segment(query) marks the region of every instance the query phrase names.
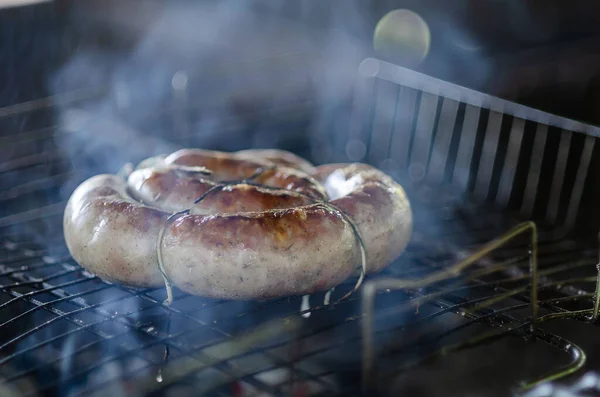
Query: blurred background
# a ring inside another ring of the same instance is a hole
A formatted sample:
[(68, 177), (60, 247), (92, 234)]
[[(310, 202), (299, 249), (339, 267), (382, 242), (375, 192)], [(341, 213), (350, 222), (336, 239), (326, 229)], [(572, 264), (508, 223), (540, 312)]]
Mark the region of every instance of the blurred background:
[[(252, 60), (263, 66), (268, 62), (256, 59), (273, 57), (272, 61), (287, 62), (288, 73), (295, 76), (298, 88), (306, 89), (297, 70), (319, 73), (317, 58), (333, 51), (341, 62), (374, 54), (439, 78), (576, 119), (597, 123), (599, 45), (600, 23), (600, 4), (587, 1), (529, 0), (483, 1), (396, 0), (268, 1), (256, 0), (248, 2), (220, 1), (185, 2), (91, 0), (41, 2), (29, 1), (0, 1), (4, 7), (0, 13), (0, 101), (5, 105), (29, 100), (50, 94), (48, 84), (56, 73), (78, 54), (86, 53), (109, 68), (109, 57), (115, 62), (126, 54), (138, 61), (136, 73), (148, 73), (153, 66), (143, 62), (157, 62), (154, 56), (161, 55), (161, 62), (190, 66), (198, 71), (226, 63), (230, 74), (247, 73), (250, 66), (232, 66)], [(258, 106), (266, 94), (256, 87), (253, 92), (240, 93), (238, 107)], [(98, 70), (85, 76), (72, 77), (71, 86), (98, 83)], [(166, 23), (177, 15), (180, 23), (173, 25)], [(168, 41), (169, 35), (176, 37), (178, 41)]]

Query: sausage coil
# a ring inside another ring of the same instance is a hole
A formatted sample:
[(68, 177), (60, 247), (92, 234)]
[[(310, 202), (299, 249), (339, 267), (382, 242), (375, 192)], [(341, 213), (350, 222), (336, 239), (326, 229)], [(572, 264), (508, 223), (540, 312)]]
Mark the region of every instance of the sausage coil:
[(190, 294), (223, 299), (249, 299), (308, 294), (329, 289), (341, 283), (362, 265), (364, 274), (380, 271), (400, 255), (407, 245), (412, 229), (412, 211), (402, 187), (382, 172), (365, 164), (330, 164), (316, 167), (291, 153), (278, 150), (249, 150), (231, 153), (194, 149), (185, 149), (174, 153), (145, 160), (126, 177), (108, 174), (97, 175), (83, 182), (71, 195), (64, 213), (64, 231), (68, 250), (79, 264), (102, 279), (135, 287), (155, 287), (167, 282)]

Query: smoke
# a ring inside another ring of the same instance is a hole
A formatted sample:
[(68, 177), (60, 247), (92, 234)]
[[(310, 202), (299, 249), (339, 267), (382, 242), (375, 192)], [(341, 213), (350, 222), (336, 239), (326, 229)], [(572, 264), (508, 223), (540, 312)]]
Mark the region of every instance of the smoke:
[[(58, 145), (65, 151), (78, 173), (75, 183), (95, 173), (115, 172), (125, 163), (187, 146), (224, 150), (235, 150), (252, 147), (276, 147), (309, 151), (314, 147), (322, 148), (329, 142), (321, 136), (323, 123), (337, 103), (350, 94), (358, 66), (365, 53), (365, 47), (340, 29), (307, 28), (303, 21), (283, 16), (285, 3), (239, 2), (226, 1), (186, 4), (174, 3), (160, 10), (148, 26), (143, 26), (142, 38), (132, 50), (125, 54), (93, 47), (79, 50), (56, 74), (50, 82), (53, 92), (67, 92), (77, 89), (103, 89), (102, 97), (60, 108), (58, 116), (60, 128), (71, 132), (57, 136)], [(337, 25), (348, 11), (337, 11), (331, 15), (330, 26)], [(300, 14), (310, 21), (313, 6), (303, 3)], [(356, 12), (349, 17), (358, 18), (357, 2), (346, 6)], [(130, 26), (138, 26), (135, 13), (119, 19), (133, 19)]]
[[(366, 153), (370, 142), (353, 142), (362, 154), (379, 158), (355, 157), (355, 150), (348, 151), (349, 132), (354, 128), (353, 108), (360, 61), (373, 54), (373, 33), (379, 14), (362, 1), (347, 1), (340, 7), (309, 2), (266, 2), (257, 0), (242, 3), (230, 0), (218, 2), (172, 2), (168, 5), (136, 8), (123, 5), (110, 15), (100, 13), (99, 20), (117, 31), (112, 35), (116, 43), (127, 42), (130, 47), (123, 50), (124, 45), (83, 45), (53, 77), (49, 83), (54, 94), (84, 89), (100, 90), (104, 93), (92, 100), (82, 101), (59, 108), (59, 126), (70, 133), (56, 135), (57, 144), (66, 154), (77, 173), (63, 191), (65, 200), (76, 185), (91, 175), (118, 171), (124, 164), (184, 147), (197, 147), (229, 151), (257, 147), (281, 148), (293, 151), (317, 163), (353, 160), (368, 161), (393, 173), (398, 166), (393, 153), (387, 158), (380, 153), (402, 148), (379, 147), (379, 153)], [(432, 50), (419, 68), (438, 77), (461, 82), (468, 80), (478, 88), (489, 80), (491, 66), (481, 52), (481, 45), (446, 10), (414, 5), (440, 41), (431, 41)], [(379, 40), (389, 40), (399, 48), (411, 52), (424, 39), (405, 25), (395, 33), (380, 32)], [(403, 112), (396, 103), (399, 96), (392, 92), (384, 98), (388, 103), (376, 104), (391, 119)], [(130, 35), (138, 38), (132, 46)], [(420, 110), (417, 102), (414, 114)]]

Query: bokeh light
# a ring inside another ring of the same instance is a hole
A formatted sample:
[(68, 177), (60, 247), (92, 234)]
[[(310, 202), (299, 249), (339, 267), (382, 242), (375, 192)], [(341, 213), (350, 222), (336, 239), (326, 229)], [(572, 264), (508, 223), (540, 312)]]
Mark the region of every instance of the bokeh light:
[(426, 57), (430, 48), (431, 34), (428, 25), (422, 17), (413, 11), (406, 9), (397, 9), (390, 12), (383, 16), (376, 26), (374, 34), (374, 48), (378, 54), (404, 63), (417, 64), (423, 61)]

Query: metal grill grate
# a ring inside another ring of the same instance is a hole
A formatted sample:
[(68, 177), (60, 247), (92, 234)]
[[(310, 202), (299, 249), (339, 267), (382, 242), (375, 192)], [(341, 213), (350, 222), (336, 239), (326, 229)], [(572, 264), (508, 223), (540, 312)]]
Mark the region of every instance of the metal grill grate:
[[(313, 295), (307, 308), (299, 297), (253, 302), (214, 301), (176, 293), (173, 307), (162, 306), (165, 295), (161, 289), (137, 291), (105, 283), (82, 269), (68, 256), (62, 237), (61, 220), (64, 202), (59, 190), (74, 172), (52, 140), (59, 134), (70, 133), (42, 123), (30, 131), (3, 136), (0, 147), (12, 156), (1, 163), (0, 258), (0, 388), (20, 388), (24, 395), (63, 394), (99, 394), (137, 391), (141, 394), (192, 395), (241, 395), (241, 389), (281, 396), (294, 389), (298, 395), (352, 395), (360, 392), (363, 355), (361, 324), (365, 315), (359, 294), (336, 305), (324, 305), (324, 294)], [(543, 212), (550, 225), (542, 230), (539, 249), (539, 294), (541, 315), (591, 308), (597, 258), (596, 246), (564, 239), (564, 231), (576, 225), (576, 220), (590, 166), (595, 140), (575, 133), (560, 135), (556, 165), (549, 173), (543, 166), (554, 126), (579, 132), (581, 124), (555, 125), (538, 114), (533, 140), (527, 134), (531, 113), (526, 117), (505, 104), (500, 112), (494, 102), (479, 101), (479, 108), (468, 90), (454, 95), (441, 83), (410, 74), (401, 90), (390, 82), (400, 71), (396, 68), (384, 82), (367, 79), (366, 90), (357, 95), (360, 112), (354, 113), (353, 129), (342, 156), (370, 161), (405, 181), (405, 169), (413, 182), (405, 184), (416, 214), (415, 236), (407, 252), (383, 273), (371, 279), (422, 279), (448, 267), (538, 210), (538, 203), (549, 202)], [(491, 331), (495, 336), (516, 335), (517, 347), (540, 360), (526, 371), (506, 371), (508, 388), (518, 380), (534, 380), (546, 372), (561, 373), (561, 365), (570, 363), (569, 371), (581, 366), (586, 356), (577, 345), (543, 329), (529, 330), (528, 236), (523, 236), (478, 262), (478, 267), (421, 288), (377, 291), (371, 320), (376, 362), (371, 370), (377, 380), (391, 380), (419, 370), (432, 355), (438, 357), (476, 345)], [(0, 110), (2, 118), (31, 118), (57, 99), (50, 99)], [(550, 200), (543, 200), (544, 174), (548, 172)], [(354, 279), (335, 290), (340, 296), (354, 286)], [(519, 338), (533, 336), (546, 344), (531, 344)], [(506, 154), (498, 155), (503, 139), (509, 143)], [(79, 92), (65, 100), (81, 101)], [(379, 63), (378, 74), (390, 65)], [(167, 120), (182, 120), (167, 112)], [(510, 205), (515, 197), (521, 197), (519, 205)], [(506, 207), (519, 209), (513, 217)], [(567, 179), (574, 168), (575, 181)], [(513, 355), (505, 359), (515, 365)], [(530, 157), (524, 147), (532, 147)]]

